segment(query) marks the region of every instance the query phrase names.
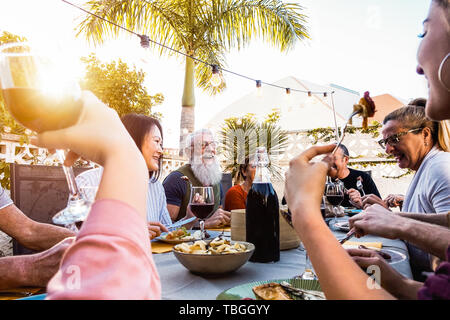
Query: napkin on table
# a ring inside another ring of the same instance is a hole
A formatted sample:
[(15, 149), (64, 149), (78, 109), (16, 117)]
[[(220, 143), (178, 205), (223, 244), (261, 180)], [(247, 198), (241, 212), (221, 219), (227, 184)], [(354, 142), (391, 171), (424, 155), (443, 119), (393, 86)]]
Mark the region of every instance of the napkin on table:
[(158, 254), (156, 253), (162, 253), (171, 252), (173, 247), (174, 247), (174, 244), (165, 243), (157, 241), (152, 241), (151, 243), (151, 247), (152, 253)]
[(363, 245), (369, 248), (370, 249), (381, 250), (382, 246), (383, 246), (382, 242), (365, 242), (351, 241), (347, 241), (343, 244), (344, 248), (349, 249), (358, 248), (359, 245)]

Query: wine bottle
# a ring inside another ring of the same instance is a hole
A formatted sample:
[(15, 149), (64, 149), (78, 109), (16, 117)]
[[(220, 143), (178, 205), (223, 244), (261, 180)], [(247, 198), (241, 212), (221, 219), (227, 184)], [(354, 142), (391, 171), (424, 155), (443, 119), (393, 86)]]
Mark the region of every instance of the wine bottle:
[(269, 163), (268, 155), (265, 148), (258, 148), (255, 158), (256, 164), (256, 168), (255, 177), (251, 188), (248, 193), (246, 203), (246, 241), (255, 244), (255, 250), (250, 260), (254, 262), (274, 262), (280, 260), (279, 219), (279, 205), (277, 195), (271, 183), (269, 171), (267, 167)]

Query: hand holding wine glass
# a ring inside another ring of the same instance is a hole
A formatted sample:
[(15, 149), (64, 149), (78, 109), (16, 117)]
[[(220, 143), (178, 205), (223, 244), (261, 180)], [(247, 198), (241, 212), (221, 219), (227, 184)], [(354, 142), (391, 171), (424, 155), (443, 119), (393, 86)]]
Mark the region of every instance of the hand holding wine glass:
[[(72, 139), (65, 139), (65, 135), (71, 132), (72, 128), (77, 127), (75, 131), (83, 138), (79, 140), (81, 144), (97, 141), (92, 134), (92, 128), (88, 126), (85, 131), (74, 125), (84, 116), (83, 104), (88, 100), (90, 104), (94, 105), (106, 112), (103, 108), (109, 109), (102, 104), (91, 94), (82, 94), (78, 84), (75, 78), (68, 76), (67, 68), (68, 62), (62, 59), (63, 55), (56, 54), (52, 57), (36, 51), (28, 43), (10, 43), (0, 47), (0, 83), (6, 106), (15, 119), (28, 128), (35, 131), (39, 134), (39, 141), (46, 140), (45, 147), (50, 148), (58, 148), (57, 154), (61, 161), (65, 163), (63, 148), (77, 149)], [(74, 228), (74, 223), (85, 219), (90, 209), (91, 202), (86, 201), (82, 198), (75, 182), (72, 168), (68, 166), (63, 166), (64, 172), (66, 176), (70, 193), (67, 207), (58, 213), (53, 220), (56, 224), (61, 224)], [(98, 156), (88, 157), (94, 161)], [(72, 162), (76, 157), (70, 156)], [(97, 122), (100, 117), (94, 116)], [(99, 137), (105, 136), (103, 131)], [(78, 152), (85, 150), (84, 146)], [(52, 137), (47, 139), (42, 137)]]
[(205, 237), (204, 224), (204, 220), (209, 217), (212, 213), (214, 209), (214, 195), (212, 187), (191, 187), (191, 191), (189, 205), (190, 209), (195, 216), (200, 219), (201, 237), (202, 241)]

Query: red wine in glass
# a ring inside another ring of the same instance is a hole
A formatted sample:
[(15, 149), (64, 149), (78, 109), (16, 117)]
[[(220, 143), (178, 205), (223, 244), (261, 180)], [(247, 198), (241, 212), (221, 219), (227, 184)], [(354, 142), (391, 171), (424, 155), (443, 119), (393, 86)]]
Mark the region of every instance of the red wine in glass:
[(334, 206), (339, 206), (342, 202), (344, 198), (344, 196), (342, 195), (327, 195), (327, 198), (328, 202)]
[(204, 224), (204, 220), (212, 214), (214, 209), (214, 195), (212, 187), (191, 187), (191, 191), (189, 205), (190, 209), (195, 216), (200, 219), (201, 237), (202, 241), (205, 237)]
[(212, 212), (214, 208), (214, 203), (212, 204), (200, 204), (194, 203), (190, 205), (191, 210), (195, 216), (199, 218), (200, 219), (206, 219)]

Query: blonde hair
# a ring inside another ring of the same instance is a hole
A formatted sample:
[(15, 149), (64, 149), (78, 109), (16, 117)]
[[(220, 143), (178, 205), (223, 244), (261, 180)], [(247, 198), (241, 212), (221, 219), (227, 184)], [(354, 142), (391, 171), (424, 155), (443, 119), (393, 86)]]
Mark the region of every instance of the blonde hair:
[(438, 140), (438, 144), (441, 148), (443, 150), (447, 152), (450, 152), (450, 124), (449, 120), (442, 120), (444, 121), (440, 121), (439, 126)]

